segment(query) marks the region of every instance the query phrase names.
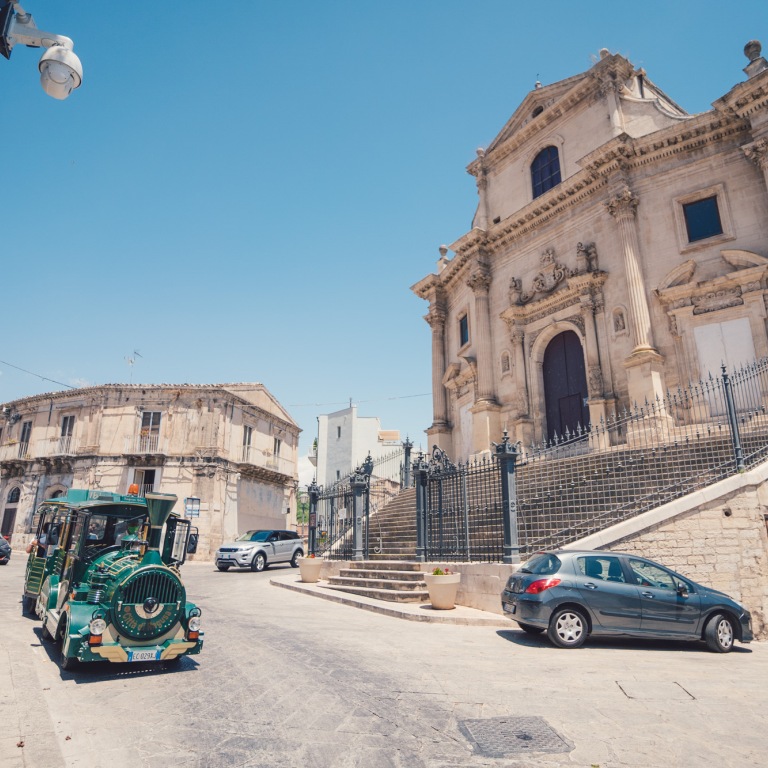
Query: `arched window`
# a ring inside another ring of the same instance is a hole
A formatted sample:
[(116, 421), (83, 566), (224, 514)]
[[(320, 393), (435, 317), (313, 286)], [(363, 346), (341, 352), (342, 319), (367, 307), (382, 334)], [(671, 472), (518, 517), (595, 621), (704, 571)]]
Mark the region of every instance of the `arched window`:
[(539, 152), (534, 159), (531, 165), (532, 190), (534, 199), (543, 194), (561, 182), (561, 177), (558, 149), (554, 146), (548, 146)]
[(20, 496), (20, 487), (16, 487), (11, 489), (8, 495), (7, 499), (7, 503), (11, 504), (14, 503), (18, 503)]

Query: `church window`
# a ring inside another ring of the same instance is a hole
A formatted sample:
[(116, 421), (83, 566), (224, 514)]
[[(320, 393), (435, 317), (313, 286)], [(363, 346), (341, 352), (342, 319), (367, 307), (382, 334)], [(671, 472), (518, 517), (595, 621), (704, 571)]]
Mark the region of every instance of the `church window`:
[(540, 196), (561, 182), (561, 175), (558, 150), (555, 146), (548, 146), (541, 150), (534, 159), (531, 165), (531, 169), (532, 191), (534, 199)]
[(717, 197), (716, 195), (688, 203), (683, 205), (686, 228), (689, 242), (694, 242), (724, 233), (719, 212)]
[(459, 333), (460, 347), (462, 347), (469, 343), (469, 334), (468, 315), (464, 313), (459, 319)]

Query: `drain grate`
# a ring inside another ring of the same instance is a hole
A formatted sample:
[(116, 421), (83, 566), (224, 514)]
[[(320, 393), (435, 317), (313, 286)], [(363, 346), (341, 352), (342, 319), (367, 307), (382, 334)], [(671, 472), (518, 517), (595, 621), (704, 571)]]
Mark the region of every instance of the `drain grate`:
[(503, 757), (517, 754), (538, 752), (555, 753), (570, 752), (574, 747), (567, 742), (540, 717), (498, 717), (485, 719), (471, 719), (458, 722), (460, 729), (473, 744), (476, 753), (489, 757)]

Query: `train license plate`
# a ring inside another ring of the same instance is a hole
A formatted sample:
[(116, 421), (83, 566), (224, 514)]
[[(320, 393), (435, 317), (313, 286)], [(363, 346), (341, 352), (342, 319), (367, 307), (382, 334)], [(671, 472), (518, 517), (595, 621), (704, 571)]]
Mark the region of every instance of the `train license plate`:
[(128, 662), (138, 662), (159, 660), (160, 654), (159, 650), (151, 649), (153, 650), (137, 650), (129, 651), (128, 656)]

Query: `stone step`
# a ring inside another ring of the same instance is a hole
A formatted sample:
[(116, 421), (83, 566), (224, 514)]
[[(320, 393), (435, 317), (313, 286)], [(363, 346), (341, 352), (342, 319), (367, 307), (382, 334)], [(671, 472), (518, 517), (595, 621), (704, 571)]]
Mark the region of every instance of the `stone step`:
[[(419, 572), (422, 564), (416, 563), (404, 565), (402, 561), (396, 560), (389, 561), (377, 559), (373, 569), (379, 571), (385, 570), (400, 571)], [(359, 561), (351, 561), (348, 568), (356, 571), (361, 570), (365, 570), (371, 568), (371, 560), (363, 560)]]
[[(377, 569), (374, 564), (369, 564), (369, 567), (364, 569), (358, 568), (344, 568), (340, 570), (339, 576), (346, 578), (355, 578), (359, 579), (364, 578), (377, 579), (382, 581), (413, 582), (417, 582), (421, 581), (421, 572), (414, 569), (404, 569), (400, 570), (390, 569)], [(403, 562), (398, 565), (404, 566)]]
[(421, 591), (408, 591), (379, 589), (366, 587), (338, 585), (329, 583), (322, 585), (324, 588), (364, 596), (391, 602), (409, 602), (416, 603), (425, 602), (429, 599), (427, 590)]
[(386, 578), (378, 578), (366, 576), (355, 577), (343, 576), (332, 576), (328, 578), (328, 583), (333, 586), (356, 587), (362, 587), (380, 590), (399, 592), (425, 591), (426, 586), (423, 579), (410, 580), (398, 580)]

